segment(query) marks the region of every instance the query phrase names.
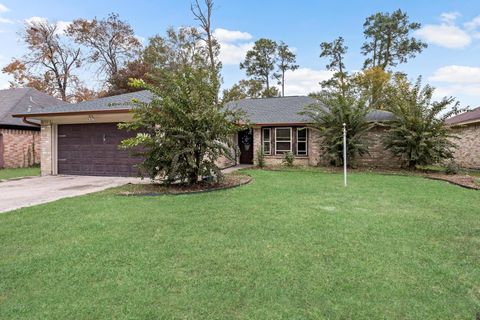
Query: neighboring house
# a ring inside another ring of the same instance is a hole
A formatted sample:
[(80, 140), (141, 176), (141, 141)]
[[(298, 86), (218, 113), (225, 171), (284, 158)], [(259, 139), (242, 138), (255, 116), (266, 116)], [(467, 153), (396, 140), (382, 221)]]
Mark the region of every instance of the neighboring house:
[(26, 113), (24, 114), (39, 112), (44, 105), (52, 106), (66, 103), (32, 88), (11, 88), (13, 89), (0, 90), (0, 168), (10, 168), (25, 167), (40, 163), (40, 125), (38, 122), (30, 121), (12, 117), (13, 114)]
[[(153, 97), (147, 90), (110, 97), (57, 107), (44, 108), (41, 112), (28, 114), (29, 118), (41, 121), (42, 127), (41, 134), (42, 138), (41, 167), (42, 175), (60, 174), (120, 176), (129, 176), (137, 174), (134, 165), (141, 160), (130, 156), (128, 151), (118, 149), (119, 142), (133, 134), (117, 128), (118, 123), (132, 120), (131, 101), (134, 98), (147, 103)], [(295, 156), (295, 163), (303, 165), (317, 165), (321, 160), (318, 143), (320, 138), (317, 130), (311, 128), (309, 121), (299, 114), (306, 106), (316, 102), (313, 98), (297, 96), (293, 97), (258, 99), (247, 99), (227, 104), (227, 107), (244, 111), (252, 124), (251, 129), (240, 132), (233, 137), (238, 145), (241, 152), (237, 160), (240, 164), (253, 164), (257, 150), (261, 145), (265, 148), (267, 164), (279, 164), (286, 151), (292, 151)], [(374, 167), (384, 167), (399, 166), (401, 162), (382, 148), (380, 139), (383, 126), (376, 126), (367, 136), (370, 141), (370, 156), (359, 159), (358, 164)], [(381, 111), (375, 111), (368, 114), (368, 119), (378, 123), (392, 119), (392, 113)], [(17, 114), (16, 117), (22, 117), (26, 114)], [(224, 160), (222, 165), (229, 165)]]
[(461, 167), (468, 168), (480, 169), (480, 106), (474, 109), (447, 119), (445, 122), (451, 127), (452, 131), (459, 139), (455, 139), (452, 141), (458, 145), (454, 155), (455, 160)]

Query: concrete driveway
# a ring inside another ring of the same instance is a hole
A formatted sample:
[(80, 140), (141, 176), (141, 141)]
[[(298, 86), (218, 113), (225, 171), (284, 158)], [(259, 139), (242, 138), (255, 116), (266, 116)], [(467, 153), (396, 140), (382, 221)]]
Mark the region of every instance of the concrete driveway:
[(0, 182), (0, 213), (34, 205), (50, 202), (64, 198), (77, 196), (100, 191), (109, 188), (119, 186), (130, 183), (140, 183), (141, 180), (137, 178), (111, 177), (75, 176), (60, 176), (54, 176), (36, 177)]

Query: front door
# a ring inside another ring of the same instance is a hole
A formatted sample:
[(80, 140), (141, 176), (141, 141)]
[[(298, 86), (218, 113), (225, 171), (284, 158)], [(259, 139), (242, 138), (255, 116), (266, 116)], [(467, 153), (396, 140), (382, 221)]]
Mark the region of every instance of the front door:
[(238, 143), (240, 151), (240, 164), (253, 164), (253, 133), (251, 129), (248, 129), (243, 131), (239, 132), (238, 137)]

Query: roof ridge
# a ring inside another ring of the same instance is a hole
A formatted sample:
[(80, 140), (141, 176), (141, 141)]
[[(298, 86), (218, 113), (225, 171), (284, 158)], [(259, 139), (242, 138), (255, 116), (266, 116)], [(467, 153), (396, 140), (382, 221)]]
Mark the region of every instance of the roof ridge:
[(137, 94), (141, 92), (149, 92), (151, 91), (144, 89), (146, 90), (141, 90), (137, 91), (129, 92), (124, 93), (115, 95), (100, 97), (95, 99), (89, 100), (85, 100), (75, 103), (71, 103), (71, 105), (76, 105), (85, 103), (89, 103), (93, 101), (97, 101), (107, 99), (129, 95), (133, 94)]
[(31, 87), (10, 87), (8, 88), (0, 89), (0, 91), (18, 90), (22, 90), (26, 89), (26, 91), (30, 90), (31, 89), (35, 89)]
[[(130, 110), (134, 104), (130, 103), (133, 99), (142, 101), (143, 102), (149, 102), (152, 98), (152, 93), (148, 90), (141, 90), (139, 91), (131, 92), (85, 101), (77, 103), (70, 103), (51, 105), (46, 107), (35, 113), (30, 113), (26, 116), (30, 116), (34, 115), (37, 116), (41, 114), (66, 113), (79, 112), (88, 112), (116, 110)], [(23, 113), (18, 113), (13, 116), (20, 117), (26, 114)]]

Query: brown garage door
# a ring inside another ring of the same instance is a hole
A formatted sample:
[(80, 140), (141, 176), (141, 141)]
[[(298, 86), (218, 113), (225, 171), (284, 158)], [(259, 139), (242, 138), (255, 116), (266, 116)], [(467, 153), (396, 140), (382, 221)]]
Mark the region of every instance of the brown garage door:
[(122, 140), (131, 136), (133, 134), (124, 130), (119, 130), (116, 123), (106, 123), (102, 124), (80, 124), (58, 125), (58, 174), (81, 175), (110, 176), (137, 176), (137, 170), (134, 165), (140, 162), (140, 158), (132, 157), (129, 153), (129, 151), (119, 150), (118, 146)]

